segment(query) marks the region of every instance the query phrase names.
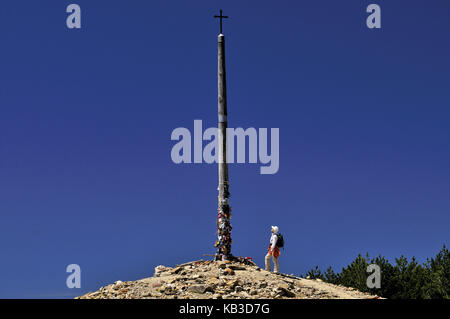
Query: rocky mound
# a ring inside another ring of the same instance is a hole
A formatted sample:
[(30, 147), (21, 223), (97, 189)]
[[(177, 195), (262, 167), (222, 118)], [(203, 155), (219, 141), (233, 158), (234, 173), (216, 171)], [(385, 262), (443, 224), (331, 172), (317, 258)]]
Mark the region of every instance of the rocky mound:
[(135, 281), (119, 281), (115, 283), (101, 288), (95, 292), (90, 292), (75, 299), (206, 299), (264, 299), (271, 298), (326, 299), (371, 299), (379, 297), (360, 292), (354, 289), (330, 284), (317, 280), (306, 279), (284, 274), (277, 274), (263, 270), (251, 261), (239, 262), (226, 261), (220, 262), (199, 260), (173, 267), (157, 266), (153, 277), (143, 279)]

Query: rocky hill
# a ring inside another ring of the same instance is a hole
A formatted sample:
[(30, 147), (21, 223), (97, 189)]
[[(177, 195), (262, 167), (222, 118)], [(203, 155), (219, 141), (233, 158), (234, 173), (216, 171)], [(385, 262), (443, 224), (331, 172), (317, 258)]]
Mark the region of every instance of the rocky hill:
[(351, 288), (329, 284), (318, 280), (306, 279), (284, 274), (277, 274), (263, 270), (251, 261), (240, 262), (218, 261), (220, 262), (199, 260), (172, 267), (156, 266), (154, 276), (136, 281), (119, 281), (101, 288), (95, 292), (90, 292), (75, 299), (155, 299), (169, 299), (173, 298), (186, 299), (264, 299), (271, 298), (326, 299), (373, 299), (379, 297), (363, 293)]

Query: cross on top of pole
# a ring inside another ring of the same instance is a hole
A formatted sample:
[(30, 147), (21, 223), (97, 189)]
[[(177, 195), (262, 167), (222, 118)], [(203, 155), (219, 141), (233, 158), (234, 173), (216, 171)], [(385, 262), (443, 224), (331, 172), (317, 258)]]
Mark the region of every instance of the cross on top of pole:
[(222, 13), (222, 9), (220, 9), (220, 15), (215, 15), (214, 18), (219, 18), (220, 20), (220, 34), (222, 34), (222, 19), (224, 18), (228, 18), (228, 16), (223, 16)]

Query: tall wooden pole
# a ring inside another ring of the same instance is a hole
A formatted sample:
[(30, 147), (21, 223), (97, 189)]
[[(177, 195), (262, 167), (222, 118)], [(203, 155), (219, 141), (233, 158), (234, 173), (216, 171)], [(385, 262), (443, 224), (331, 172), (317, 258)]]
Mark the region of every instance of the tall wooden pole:
[(215, 246), (217, 249), (216, 260), (226, 260), (231, 258), (231, 245), (232, 241), (231, 236), (231, 226), (230, 222), (231, 214), (231, 208), (229, 205), (229, 183), (228, 174), (227, 151), (227, 101), (226, 80), (225, 57), (225, 38), (223, 34), (219, 34), (218, 39), (218, 161), (219, 159), (218, 168), (219, 182), (218, 189), (219, 193), (218, 200), (217, 233), (218, 237)]

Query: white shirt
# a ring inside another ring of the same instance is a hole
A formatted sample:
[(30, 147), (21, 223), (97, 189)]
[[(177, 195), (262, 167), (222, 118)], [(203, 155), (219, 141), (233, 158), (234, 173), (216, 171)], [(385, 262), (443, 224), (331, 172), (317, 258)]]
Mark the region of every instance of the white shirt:
[(272, 251), (275, 247), (277, 242), (278, 237), (277, 234), (273, 233), (271, 236), (270, 241), (271, 246), (272, 244), (271, 249)]

